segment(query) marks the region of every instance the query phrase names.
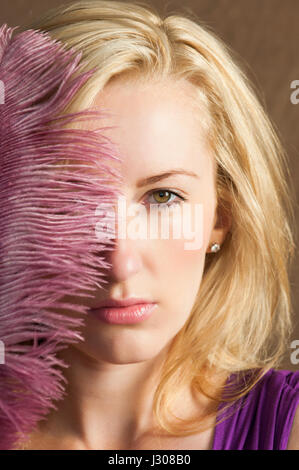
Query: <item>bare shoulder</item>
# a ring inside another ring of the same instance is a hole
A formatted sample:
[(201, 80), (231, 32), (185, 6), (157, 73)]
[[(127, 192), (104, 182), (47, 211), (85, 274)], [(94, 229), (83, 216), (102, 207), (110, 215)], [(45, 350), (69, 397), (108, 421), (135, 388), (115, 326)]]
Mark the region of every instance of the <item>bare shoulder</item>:
[(299, 450), (299, 405), (298, 405), (296, 410), (292, 427), (287, 447), (287, 450)]

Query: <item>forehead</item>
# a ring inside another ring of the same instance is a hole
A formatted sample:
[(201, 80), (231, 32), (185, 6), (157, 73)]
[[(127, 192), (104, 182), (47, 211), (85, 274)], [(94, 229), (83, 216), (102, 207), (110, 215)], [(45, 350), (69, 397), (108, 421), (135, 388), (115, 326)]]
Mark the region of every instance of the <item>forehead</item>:
[(147, 175), (179, 167), (195, 171), (206, 170), (213, 165), (212, 161), (211, 150), (208, 146), (205, 129), (207, 118), (204, 109), (200, 105), (199, 96), (195, 87), (190, 83), (184, 80), (177, 81), (171, 80), (148, 82), (118, 78), (107, 85), (95, 98), (93, 106), (101, 108), (110, 115), (101, 118), (100, 127), (113, 126), (113, 128), (104, 130), (104, 134), (111, 139), (118, 149), (122, 157), (123, 164), (122, 169), (124, 176), (135, 179), (141, 173)]

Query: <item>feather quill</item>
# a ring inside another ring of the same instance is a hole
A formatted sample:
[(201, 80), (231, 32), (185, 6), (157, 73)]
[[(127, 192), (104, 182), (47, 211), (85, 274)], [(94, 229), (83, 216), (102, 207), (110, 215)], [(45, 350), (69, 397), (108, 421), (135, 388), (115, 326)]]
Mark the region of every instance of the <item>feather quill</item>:
[[(95, 70), (73, 76), (79, 70), (81, 54), (71, 50), (67, 51), (62, 43), (53, 40), (47, 33), (36, 30), (29, 30), (13, 35), (15, 29), (3, 24), (0, 29), (0, 78), (4, 93), (0, 109), (0, 339), (4, 345), (4, 363), (0, 365), (0, 449), (8, 450), (23, 442), (39, 421), (45, 418), (51, 408), (57, 409), (53, 402), (64, 397), (66, 380), (61, 369), (69, 366), (56, 357), (56, 353), (70, 344), (84, 340), (79, 330), (83, 323), (88, 308), (84, 305), (61, 302), (63, 295), (75, 295), (82, 290), (95, 290), (103, 287), (105, 282), (104, 273), (110, 266), (103, 255), (104, 251), (112, 249), (114, 242), (109, 229), (101, 238), (94, 228), (102, 219), (95, 213), (101, 203), (112, 204), (120, 193), (118, 189), (122, 180), (119, 171), (110, 162), (119, 163), (120, 158), (111, 142), (103, 137), (102, 129), (87, 130), (66, 127), (81, 120), (98, 119), (105, 114), (95, 109), (64, 115), (63, 110)], [(70, 308), (75, 315), (62, 315), (52, 309)], [(86, 168), (96, 170), (89, 173)]]

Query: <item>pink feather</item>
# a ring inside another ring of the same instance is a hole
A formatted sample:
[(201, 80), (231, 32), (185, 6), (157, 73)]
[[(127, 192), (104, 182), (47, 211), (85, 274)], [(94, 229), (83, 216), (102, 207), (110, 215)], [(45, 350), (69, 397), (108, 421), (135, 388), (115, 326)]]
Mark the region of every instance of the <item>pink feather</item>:
[[(101, 255), (106, 250), (112, 249), (114, 241), (96, 236), (95, 225), (101, 220), (94, 212), (101, 202), (112, 203), (120, 194), (117, 188), (121, 182), (121, 174), (108, 163), (121, 162), (111, 142), (104, 141), (101, 129), (90, 130), (61, 128), (66, 124), (89, 119), (97, 119), (104, 115), (98, 110), (88, 110), (67, 115), (59, 115), (95, 70), (72, 77), (79, 68), (81, 53), (74, 54), (73, 50), (67, 51), (61, 43), (51, 39), (47, 33), (31, 30), (12, 35), (14, 29), (4, 25), (0, 28), (0, 79), (4, 87), (4, 100), (0, 106), (0, 338), (5, 347), (5, 363), (0, 365), (0, 449), (11, 449), (35, 428), (38, 421), (46, 416), (51, 408), (57, 409), (53, 402), (65, 397), (64, 378), (61, 367), (69, 367), (54, 355), (72, 343), (84, 340), (77, 328), (82, 326), (87, 309), (85, 305), (73, 305), (59, 301), (64, 294), (74, 295), (81, 289), (100, 289), (105, 282), (102, 272), (110, 266)], [(56, 313), (48, 309), (68, 307), (82, 315), (78, 318)], [(84, 162), (97, 170), (92, 176), (79, 170)], [(57, 163), (67, 159), (78, 163), (58, 169)]]

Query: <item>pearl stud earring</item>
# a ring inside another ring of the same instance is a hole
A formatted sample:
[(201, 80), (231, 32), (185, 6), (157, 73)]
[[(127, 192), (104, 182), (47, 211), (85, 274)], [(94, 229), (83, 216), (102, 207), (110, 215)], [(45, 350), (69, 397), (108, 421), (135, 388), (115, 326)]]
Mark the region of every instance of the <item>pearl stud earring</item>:
[(213, 243), (215, 244), (212, 244), (211, 248), (211, 252), (212, 252), (214, 253), (219, 251), (220, 249), (220, 245), (217, 243)]

